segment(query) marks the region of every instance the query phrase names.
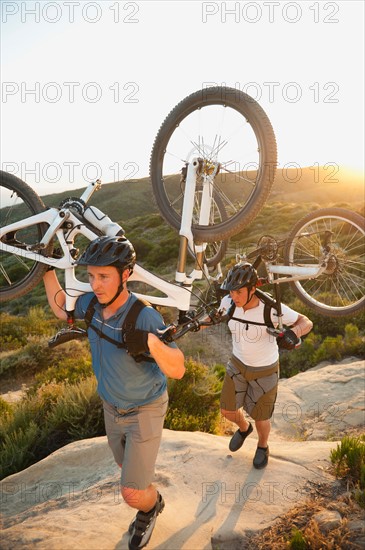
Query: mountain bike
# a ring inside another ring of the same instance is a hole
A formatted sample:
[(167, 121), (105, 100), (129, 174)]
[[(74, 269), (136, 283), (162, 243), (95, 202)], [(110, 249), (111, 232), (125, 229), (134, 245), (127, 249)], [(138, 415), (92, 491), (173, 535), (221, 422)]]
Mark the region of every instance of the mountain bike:
[[(153, 146), (150, 162), (150, 174), (153, 193), (162, 216), (181, 235), (175, 282), (166, 281), (137, 264), (130, 280), (144, 283), (155, 290), (152, 294), (135, 293), (153, 305), (178, 309), (179, 315), (177, 323), (169, 327), (169, 337), (175, 339), (190, 330), (196, 330), (203, 323), (214, 324), (224, 320), (224, 314), (218, 310), (219, 296), (220, 262), (225, 254), (228, 239), (251, 223), (267, 200), (274, 179), (277, 162), (275, 135), (267, 115), (256, 101), (240, 90), (224, 87), (214, 87), (196, 92), (188, 96), (173, 109), (160, 127)], [(14, 175), (1, 172), (0, 289), (0, 302), (11, 300), (29, 292), (39, 283), (49, 266), (64, 270), (66, 299), (65, 308), (70, 317), (69, 336), (74, 328), (72, 315), (78, 295), (92, 290), (90, 285), (78, 277), (75, 263), (86, 243), (102, 235), (124, 235), (123, 228), (98, 209), (88, 204), (94, 192), (101, 188), (101, 181), (91, 182), (79, 198), (71, 197), (62, 201), (58, 208), (47, 208), (39, 196), (24, 182)], [(351, 315), (364, 308), (365, 288), (364, 220), (359, 214), (338, 208), (328, 208), (313, 212), (298, 222), (285, 240), (279, 243), (271, 236), (264, 236), (254, 252), (254, 266), (264, 266), (266, 276), (265, 281), (274, 286), (280, 308), (279, 284), (289, 282), (300, 299), (321, 314), (334, 316)], [(196, 288), (196, 282), (204, 278), (209, 285), (204, 297)], [(188, 252), (195, 257), (195, 266), (190, 274), (186, 274)], [(278, 253), (279, 249), (284, 249), (284, 263)], [(190, 312), (194, 300), (198, 306), (196, 311)]]

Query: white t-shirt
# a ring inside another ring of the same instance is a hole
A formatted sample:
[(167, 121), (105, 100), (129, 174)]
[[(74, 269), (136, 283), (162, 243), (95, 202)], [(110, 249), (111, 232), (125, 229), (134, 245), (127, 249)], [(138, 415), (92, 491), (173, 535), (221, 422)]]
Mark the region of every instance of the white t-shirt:
[[(229, 320), (228, 325), (232, 335), (233, 355), (246, 365), (256, 367), (268, 366), (276, 362), (279, 357), (279, 353), (276, 338), (268, 333), (265, 326), (258, 326), (237, 321)], [(264, 323), (264, 303), (260, 301), (257, 307), (244, 311), (243, 307), (236, 307), (234, 311), (233, 317), (259, 323)], [(290, 326), (297, 321), (299, 314), (287, 306), (282, 303), (283, 324)], [(230, 296), (226, 295), (221, 302), (220, 309), (224, 308), (228, 311), (232, 302)], [(277, 326), (278, 322), (276, 309), (271, 308), (271, 318), (274, 326)]]

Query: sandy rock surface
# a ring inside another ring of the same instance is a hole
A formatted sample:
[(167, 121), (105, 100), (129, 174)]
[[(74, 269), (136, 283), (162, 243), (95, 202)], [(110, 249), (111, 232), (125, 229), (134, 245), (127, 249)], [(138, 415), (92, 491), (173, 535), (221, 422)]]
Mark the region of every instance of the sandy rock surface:
[[(165, 509), (159, 518), (148, 548), (158, 550), (184, 550), (237, 549), (247, 533), (265, 528), (306, 496), (311, 484), (332, 479), (328, 471), (330, 450), (337, 446), (337, 442), (324, 440), (327, 433), (364, 424), (363, 380), (364, 364), (358, 360), (348, 364), (330, 365), (311, 370), (280, 382), (277, 409), (274, 416), (270, 445), (269, 466), (263, 470), (254, 470), (252, 461), (257, 443), (255, 430), (238, 452), (232, 454), (228, 449), (229, 436), (216, 436), (199, 432), (180, 432), (164, 430), (156, 471), (156, 483), (166, 502)], [(101, 550), (124, 549), (128, 547), (128, 527), (135, 514), (121, 499), (119, 484), (119, 469), (114, 463), (105, 437), (72, 443), (25, 470), (4, 479), (1, 485), (3, 521), (2, 548), (8, 550), (16, 548), (54, 550)], [(323, 439), (314, 437), (315, 433), (323, 435)]]

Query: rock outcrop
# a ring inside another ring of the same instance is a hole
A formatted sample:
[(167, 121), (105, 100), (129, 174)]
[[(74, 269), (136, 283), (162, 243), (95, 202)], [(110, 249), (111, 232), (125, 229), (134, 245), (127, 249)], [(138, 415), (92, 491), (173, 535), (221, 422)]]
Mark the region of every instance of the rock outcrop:
[[(233, 454), (228, 451), (228, 437), (196, 432), (164, 431), (156, 469), (156, 482), (166, 502), (166, 508), (159, 518), (148, 548), (158, 550), (179, 550), (238, 549), (247, 534), (258, 531), (268, 526), (306, 496), (312, 484), (334, 480), (328, 472), (330, 450), (336, 447), (336, 442), (323, 440), (331, 434), (364, 424), (363, 378), (365, 366), (360, 361), (350, 363), (324, 366), (281, 381), (270, 443), (270, 458), (268, 467), (263, 470), (254, 470), (252, 460), (257, 443), (255, 432), (248, 438), (241, 450)], [(54, 550), (107, 550), (128, 548), (127, 529), (135, 514), (120, 497), (119, 469), (114, 463), (105, 437), (72, 443), (25, 470), (3, 480), (1, 485), (3, 517), (2, 549), (8, 550), (16, 548)]]

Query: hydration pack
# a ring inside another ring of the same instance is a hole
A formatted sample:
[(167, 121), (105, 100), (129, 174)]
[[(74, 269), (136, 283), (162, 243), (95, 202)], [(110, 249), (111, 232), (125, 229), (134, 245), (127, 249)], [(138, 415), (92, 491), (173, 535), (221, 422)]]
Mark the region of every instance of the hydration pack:
[(263, 315), (264, 319), (264, 323), (261, 323), (252, 321), (248, 321), (234, 317), (234, 312), (237, 306), (232, 302), (227, 314), (230, 320), (234, 320), (246, 324), (246, 330), (248, 330), (248, 325), (264, 326), (270, 328), (274, 328), (274, 325), (271, 319), (271, 313), (272, 309), (277, 309), (275, 300), (268, 294), (256, 289), (255, 293), (260, 300), (264, 303), (264, 311)]
[[(92, 324), (92, 320), (95, 312), (95, 305), (97, 302), (97, 298), (95, 295), (91, 300), (86, 311), (84, 319), (87, 329), (91, 328), (99, 337), (106, 340), (110, 343), (114, 345), (119, 349), (126, 349), (126, 345), (124, 342), (124, 334), (127, 332), (131, 332), (135, 330), (137, 320), (140, 313), (144, 307), (149, 306), (149, 303), (140, 299), (135, 300), (128, 311), (122, 326), (122, 341), (115, 340), (102, 332), (99, 328)], [(143, 354), (133, 355), (132, 356), (136, 362), (146, 361), (151, 362), (156, 362), (153, 358)]]

